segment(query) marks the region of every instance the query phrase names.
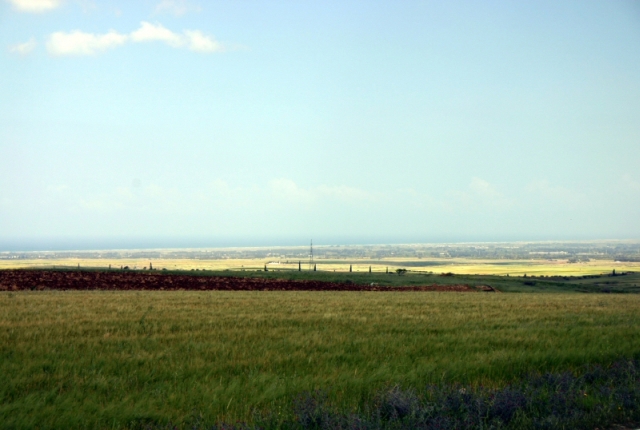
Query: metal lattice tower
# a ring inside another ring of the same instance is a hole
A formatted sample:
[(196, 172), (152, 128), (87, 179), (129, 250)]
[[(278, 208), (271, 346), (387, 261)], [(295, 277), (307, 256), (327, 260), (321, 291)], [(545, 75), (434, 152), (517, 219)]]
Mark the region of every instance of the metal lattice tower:
[(310, 243), (309, 263), (309, 271), (313, 271), (314, 265), (313, 248), (312, 239)]

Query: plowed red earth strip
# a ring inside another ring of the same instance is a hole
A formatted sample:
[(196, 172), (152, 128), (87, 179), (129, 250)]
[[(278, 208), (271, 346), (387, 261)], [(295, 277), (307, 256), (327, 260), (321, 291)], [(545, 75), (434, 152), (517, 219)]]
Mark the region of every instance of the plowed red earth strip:
[(41, 290), (195, 290), (246, 291), (406, 291), (449, 291), (466, 292), (479, 291), (476, 288), (461, 284), (449, 285), (441, 285), (435, 284), (423, 286), (393, 287), (384, 287), (373, 285), (365, 285), (307, 280), (290, 280), (243, 277), (227, 277), (179, 275), (131, 272), (50, 271), (46, 270), (2, 270), (0, 274), (0, 291)]

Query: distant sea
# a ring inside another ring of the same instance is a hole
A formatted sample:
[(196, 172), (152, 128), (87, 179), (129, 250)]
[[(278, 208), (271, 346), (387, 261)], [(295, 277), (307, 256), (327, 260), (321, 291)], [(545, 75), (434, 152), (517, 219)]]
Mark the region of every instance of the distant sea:
[[(98, 250), (133, 249), (178, 249), (247, 247), (309, 246), (312, 238), (314, 245), (359, 245), (429, 243), (501, 242), (566, 241), (599, 240), (599, 238), (589, 237), (557, 237), (553, 238), (543, 237), (489, 237), (485, 236), (467, 237), (387, 236), (349, 237), (319, 236), (309, 238), (299, 237), (144, 237), (80, 237), (16, 238), (8, 239), (0, 237), (0, 252), (53, 251)], [(600, 238), (603, 239), (617, 239), (615, 238)]]

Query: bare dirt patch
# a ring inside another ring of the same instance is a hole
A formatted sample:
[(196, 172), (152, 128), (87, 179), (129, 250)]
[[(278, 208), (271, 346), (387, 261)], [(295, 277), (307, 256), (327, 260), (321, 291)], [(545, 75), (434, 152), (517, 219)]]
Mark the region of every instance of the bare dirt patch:
[(112, 271), (97, 272), (89, 271), (14, 270), (0, 271), (0, 291), (43, 290), (183, 290), (256, 291), (439, 291), (472, 292), (482, 291), (482, 289), (463, 284), (442, 285), (438, 284), (419, 286), (395, 287), (386, 287), (375, 285), (363, 285), (351, 283), (339, 283), (308, 280), (296, 280), (268, 279), (256, 277), (232, 277), (184, 275)]

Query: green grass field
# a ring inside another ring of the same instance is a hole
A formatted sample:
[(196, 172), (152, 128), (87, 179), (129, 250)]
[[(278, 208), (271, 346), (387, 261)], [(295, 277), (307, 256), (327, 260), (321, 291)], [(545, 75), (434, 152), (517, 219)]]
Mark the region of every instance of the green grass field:
[(640, 353), (640, 295), (561, 294), (213, 292), (24, 292), (0, 294), (0, 420), (5, 428), (127, 428), (146, 423), (175, 423), (186, 426), (200, 419), (207, 421), (250, 419), (253, 410), (287, 413), (293, 395), (319, 388), (328, 391), (331, 401), (345, 410), (363, 408), (377, 389), (394, 384), (418, 388), (427, 383), (451, 382), (500, 385), (529, 372), (574, 369), (586, 363), (605, 363)]

